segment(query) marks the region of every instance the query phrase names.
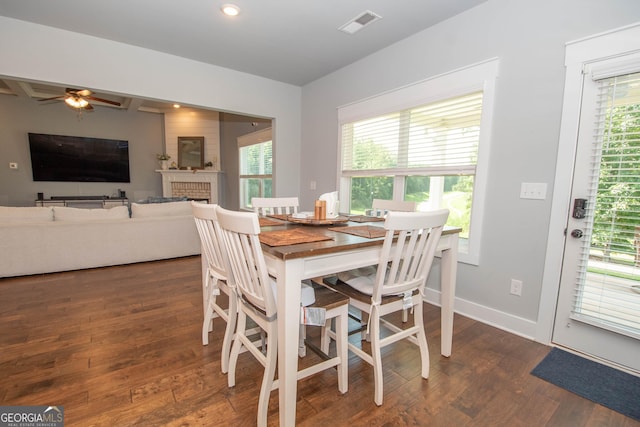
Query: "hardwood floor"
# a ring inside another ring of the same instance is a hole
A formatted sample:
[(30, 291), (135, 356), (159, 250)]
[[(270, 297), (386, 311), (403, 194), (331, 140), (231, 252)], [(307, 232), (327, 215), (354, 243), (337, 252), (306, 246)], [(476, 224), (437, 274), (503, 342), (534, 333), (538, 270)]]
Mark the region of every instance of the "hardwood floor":
[[(220, 344), (225, 324), (217, 318), (207, 347), (201, 345), (202, 306), (199, 256), (165, 261), (0, 280), (0, 405), (64, 405), (66, 426), (181, 426), (254, 425), (262, 368), (249, 354), (240, 355), (236, 387), (228, 389), (226, 376), (220, 372)], [(431, 357), (430, 380), (421, 380), (417, 347), (402, 342), (385, 349), (384, 405), (378, 408), (373, 402), (373, 375), (371, 367), (351, 354), (349, 365), (349, 393), (339, 394), (335, 370), (326, 371), (298, 383), (297, 421), (299, 426), (401, 426), (639, 426), (638, 422), (554, 386), (529, 374), (549, 348), (456, 314), (452, 358), (440, 357), (439, 308), (426, 304), (425, 314)], [(277, 392), (272, 392), (269, 409), (269, 425), (278, 425)], [(315, 340), (313, 328), (309, 328), (309, 335)], [(316, 356), (308, 351), (308, 360)]]

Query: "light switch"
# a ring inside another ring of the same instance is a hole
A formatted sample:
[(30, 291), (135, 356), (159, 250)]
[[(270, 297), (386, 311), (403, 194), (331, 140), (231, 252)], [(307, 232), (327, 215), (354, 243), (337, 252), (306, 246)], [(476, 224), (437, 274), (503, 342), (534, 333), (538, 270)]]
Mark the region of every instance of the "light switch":
[(316, 190), (316, 181), (310, 181), (310, 190)]
[(535, 199), (544, 200), (546, 197), (547, 183), (526, 183), (522, 182), (521, 185), (521, 189), (520, 198), (525, 199)]

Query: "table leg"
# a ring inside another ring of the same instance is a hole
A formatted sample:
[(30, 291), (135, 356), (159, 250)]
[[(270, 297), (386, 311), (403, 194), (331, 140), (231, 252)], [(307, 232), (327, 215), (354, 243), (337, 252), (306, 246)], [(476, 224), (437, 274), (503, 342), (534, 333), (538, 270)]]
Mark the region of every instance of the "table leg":
[(279, 408), (280, 426), (294, 426), (296, 417), (297, 372), (298, 368), (298, 352), (300, 313), (301, 283), (303, 268), (303, 259), (284, 261), (278, 261), (276, 274), (278, 291), (277, 299), (278, 313), (278, 365), (279, 387)]
[(454, 306), (457, 266), (458, 240), (458, 234), (457, 234), (442, 237), (449, 239), (450, 244), (442, 250), (441, 265), (441, 354), (446, 357), (450, 357), (452, 350), (453, 328)]

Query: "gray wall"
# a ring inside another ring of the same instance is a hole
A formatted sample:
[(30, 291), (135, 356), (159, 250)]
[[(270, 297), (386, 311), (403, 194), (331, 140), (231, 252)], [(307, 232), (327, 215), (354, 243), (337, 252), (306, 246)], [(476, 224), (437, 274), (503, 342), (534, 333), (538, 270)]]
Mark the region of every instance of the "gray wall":
[[(159, 167), (155, 155), (163, 151), (164, 135), (162, 114), (123, 111), (97, 106), (93, 112), (83, 113), (80, 117), (62, 102), (42, 104), (34, 100), (0, 95), (0, 205), (11, 206), (33, 206), (38, 192), (43, 192), (47, 198), (51, 196), (63, 196), (86, 195), (90, 196), (115, 195), (118, 189), (125, 190), (129, 199), (134, 200), (152, 195), (162, 195), (161, 176), (153, 171)], [(130, 161), (130, 183), (89, 183), (33, 182), (28, 141), (28, 132), (128, 140)], [(18, 162), (18, 170), (9, 169), (8, 162)]]
[[(636, 0), (544, 0), (535, 2), (520, 0), (490, 0), (484, 4), (391, 46), (304, 87), (302, 99), (302, 133), (301, 204), (308, 205), (322, 192), (334, 190), (337, 185), (337, 144), (338, 129), (336, 109), (340, 106), (495, 57), (500, 59), (490, 161), (486, 210), (479, 266), (459, 264), (456, 309), (526, 336), (534, 336), (539, 305), (558, 144), (564, 81), (564, 49), (567, 42), (633, 23), (640, 19), (640, 2)], [(549, 184), (546, 201), (519, 199), (520, 182), (543, 182)], [(509, 295), (511, 277), (524, 282), (522, 297)], [(309, 183), (317, 180), (317, 191), (309, 191)], [(437, 283), (432, 276), (429, 287), (438, 288)]]

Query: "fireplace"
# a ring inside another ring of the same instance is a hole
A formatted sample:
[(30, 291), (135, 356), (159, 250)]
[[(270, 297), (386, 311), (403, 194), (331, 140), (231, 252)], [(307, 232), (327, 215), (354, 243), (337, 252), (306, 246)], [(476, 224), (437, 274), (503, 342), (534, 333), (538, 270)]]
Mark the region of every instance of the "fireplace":
[(162, 175), (163, 193), (163, 197), (185, 197), (196, 200), (205, 200), (209, 203), (218, 203), (218, 171), (202, 170), (157, 170)]

